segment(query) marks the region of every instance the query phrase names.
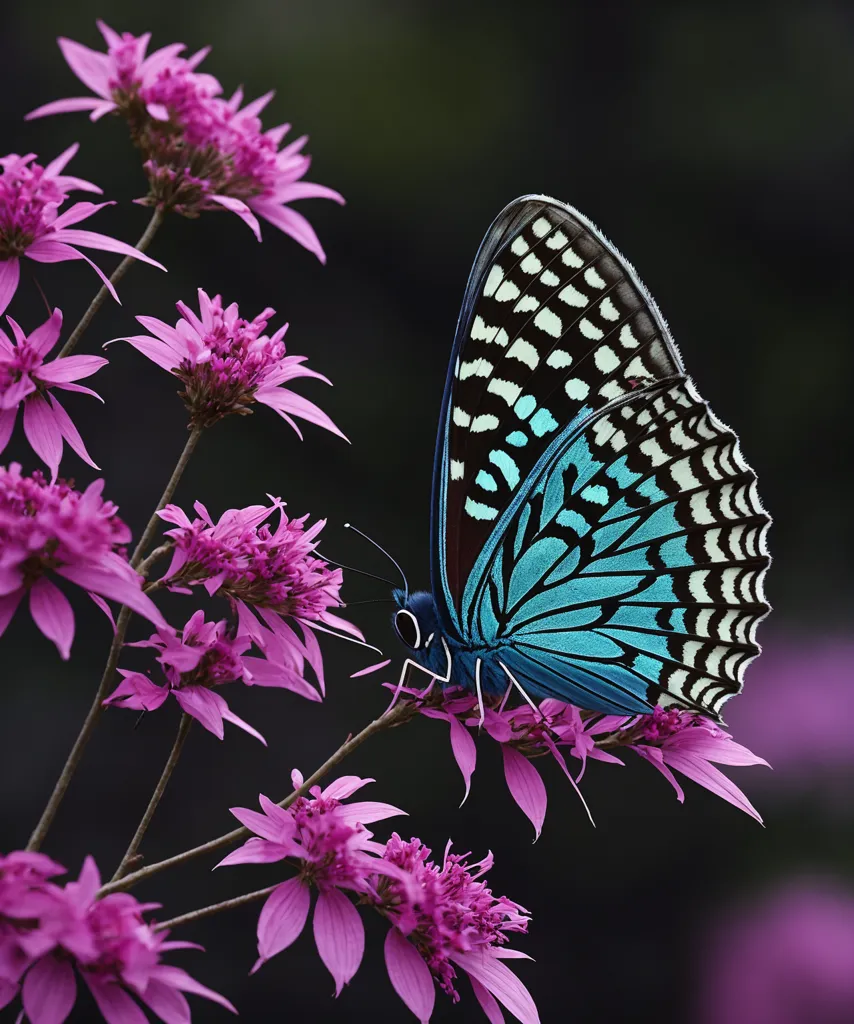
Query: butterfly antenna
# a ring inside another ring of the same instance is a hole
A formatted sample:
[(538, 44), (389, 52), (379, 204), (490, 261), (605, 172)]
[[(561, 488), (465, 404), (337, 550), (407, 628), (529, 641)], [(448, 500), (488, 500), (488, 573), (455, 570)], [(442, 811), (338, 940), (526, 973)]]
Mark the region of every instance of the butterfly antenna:
[(400, 574), (404, 584), (404, 588), (407, 598), (409, 594), (409, 588), (407, 579), (403, 570), (400, 565), (392, 555), (378, 543), (358, 528), (349, 523), (345, 523), (343, 528), (352, 530), (370, 543), (387, 557), (396, 568)]
[(315, 553), (327, 563), (341, 568), (349, 572), (353, 572), (383, 582), (391, 587), (395, 586), (394, 582), (384, 577), (359, 569), (349, 566), (327, 557), (319, 551)]

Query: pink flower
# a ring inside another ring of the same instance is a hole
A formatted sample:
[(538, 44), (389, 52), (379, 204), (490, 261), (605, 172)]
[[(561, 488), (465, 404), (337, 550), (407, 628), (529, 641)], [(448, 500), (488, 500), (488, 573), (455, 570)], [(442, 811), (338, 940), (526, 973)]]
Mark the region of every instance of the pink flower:
[(311, 700), (321, 700), (317, 691), (291, 669), (266, 659), (244, 654), (253, 644), (246, 636), (232, 636), (226, 621), (206, 622), (200, 609), (192, 615), (179, 636), (168, 630), (159, 630), (148, 639), (128, 646), (155, 648), (165, 678), (163, 683), (157, 683), (141, 673), (119, 669), (123, 680), (104, 704), (149, 711), (159, 708), (171, 693), (184, 711), (220, 739), (224, 737), (224, 721), (231, 722), (266, 744), (263, 736), (229, 709), (226, 701), (213, 688), (232, 682), (289, 689)]
[(111, 203), (77, 202), (60, 214), (59, 209), (72, 189), (100, 193), (100, 189), (88, 182), (60, 173), (79, 149), (75, 143), (45, 167), (35, 164), (36, 154), (21, 156), (13, 154), (0, 159), (0, 314), (5, 311), (16, 291), (20, 276), (20, 258), (25, 256), (37, 262), (48, 263), (82, 259), (91, 265), (118, 302), (115, 289), (100, 269), (78, 247), (98, 249), (128, 255), (164, 270), (161, 264), (127, 244), (103, 234), (72, 227)]
[(14, 463), (8, 468), (0, 466), (0, 636), (5, 631), (23, 597), (28, 594), (30, 611), (41, 632), (56, 644), (62, 658), (68, 659), (74, 635), (74, 618), (70, 603), (51, 578), (59, 577), (84, 588), (103, 606), (103, 598), (120, 602), (161, 628), (168, 628), (156, 605), (141, 591), (143, 580), (129, 565), (124, 548), (130, 539), (130, 531), (117, 515), (117, 506), (101, 499), (103, 480), (94, 481), (82, 494), (63, 481), (48, 484), (38, 471), (29, 477), (22, 475), (20, 464)]
[(13, 430), (19, 405), (23, 405), (24, 432), (34, 451), (48, 466), (55, 480), (63, 451), (63, 438), (93, 468), (98, 468), (89, 455), (79, 433), (64, 409), (49, 390), (55, 387), (61, 390), (77, 391), (99, 397), (96, 393), (72, 382), (91, 375), (107, 363), (105, 358), (81, 355), (59, 358), (45, 363), (45, 357), (56, 344), (62, 326), (62, 312), (56, 308), (50, 318), (28, 336), (11, 317), (6, 317), (14, 335), (14, 343), (0, 328), (0, 454), (6, 448)]
[[(298, 874), (276, 887), (266, 900), (258, 921), (258, 960), (253, 970), (292, 944), (303, 931), (310, 908), (310, 885), (316, 886), (319, 892), (314, 914), (314, 934), (319, 954), (336, 982), (336, 996), (351, 979), (361, 963), (365, 943), (364, 928), (355, 905), (340, 890), (374, 894), (373, 878), (379, 873), (402, 878), (402, 872), (379, 859), (385, 847), (375, 842), (364, 824), (405, 813), (392, 805), (367, 800), (344, 805), (343, 801), (372, 780), (345, 775), (322, 790), (319, 786), (312, 787), (309, 797), (300, 797), (286, 810), (260, 795), (261, 813), (245, 808), (231, 808), (236, 818), (257, 835), (221, 861), (220, 865), (278, 862), (288, 857), (298, 861)], [(291, 776), (296, 790), (304, 784), (302, 774), (295, 770)]]
[[(325, 693), (321, 653), (313, 629), (328, 632), (338, 630), (361, 639), (361, 632), (329, 610), (343, 605), (340, 596), (343, 575), (314, 554), (325, 519), (306, 528), (307, 518), (287, 519), (280, 499), (271, 499), (271, 506), (259, 505), (225, 511), (216, 524), (200, 501), (193, 506), (199, 517), (191, 521), (179, 506), (167, 505), (158, 515), (176, 528), (165, 533), (174, 543), (173, 558), (165, 577), (174, 588), (203, 585), (209, 595), (218, 594), (229, 599), (238, 615), (241, 634), (253, 640), (274, 663), (288, 665), (301, 677), (306, 659), (318, 677), (321, 693)], [(279, 523), (275, 529), (265, 522), (273, 512), (279, 512)], [(304, 636), (301, 641), (286, 620), (297, 622)]]
[[(182, 969), (160, 962), (162, 953), (179, 948), (200, 948), (191, 943), (167, 940), (168, 932), (154, 930), (143, 918), (143, 913), (159, 905), (138, 903), (129, 893), (116, 893), (97, 900), (101, 880), (93, 858), (87, 856), (78, 882), (68, 882), (64, 889), (44, 879), (65, 870), (49, 861), (48, 869), (33, 866), (23, 886), (18, 878), (15, 897), (0, 905), (0, 964), (8, 960), (9, 935), (21, 930), (20, 922), (26, 920), (26, 930), (38, 937), (37, 952), (30, 952), (15, 982), (0, 982), (0, 1007), (18, 995), (20, 976), (23, 1010), (30, 1024), (62, 1024), (71, 1012), (77, 997), (77, 973), (88, 986), (105, 1020), (113, 1024), (135, 1024), (145, 1019), (137, 1000), (165, 1021), (190, 1021), (190, 1009), (182, 993), (190, 992), (211, 1000), (236, 1013), (229, 1000), (196, 981)], [(0, 886), (6, 881), (10, 861), (17, 859), (10, 870), (19, 872), (21, 859), (40, 855), (16, 853), (0, 860)]]
[(269, 307), (251, 321), (240, 318), (235, 302), (224, 308), (220, 296), (210, 297), (199, 288), (200, 319), (183, 301), (176, 304), (181, 316), (174, 328), (153, 317), (140, 316), (136, 319), (155, 336), (140, 335), (119, 339), (127, 341), (159, 366), (169, 371), (183, 383), (185, 389), (181, 394), (190, 413), (192, 423), (207, 427), (228, 414), (249, 414), (253, 403), (265, 404), (276, 412), (303, 438), (293, 416), (316, 424), (340, 436), (345, 437), (327, 415), (314, 404), (280, 385), (300, 377), (313, 377), (330, 384), (327, 378), (303, 365), (307, 357), (287, 355), (283, 339), (288, 325), (284, 325), (271, 336), (264, 335), (268, 321), (276, 312)]
[(524, 1024), (539, 1024), (538, 1012), (529, 991), (502, 961), (509, 958), (525, 958), (525, 954), (505, 948), (511, 933), (526, 933), (530, 917), (525, 909), (504, 897), (495, 897), (482, 878), (494, 866), (491, 853), (476, 864), (468, 864), (467, 855), (452, 854), (449, 842), (441, 866), (430, 860), (430, 851), (418, 838), (405, 842), (395, 833), (387, 844), (383, 858), (406, 874), (406, 882), (393, 875), (379, 879), (377, 908), (393, 923), (385, 942), (386, 964), (391, 982), (406, 1005), (422, 1023), (430, 1020), (435, 1002), (434, 980), (455, 1002), (460, 998), (456, 989), (457, 971), (462, 970), (468, 977), (480, 1005), (491, 1022), (503, 1020), (498, 1001)]
[(150, 35), (118, 34), (100, 21), (99, 28), (108, 46), (105, 54), (62, 38), (58, 43), (72, 71), (97, 95), (56, 101), (30, 112), (29, 118), (64, 112), (90, 110), (93, 121), (114, 110), (127, 120), (134, 143), (141, 150), (150, 187), (145, 203), (162, 206), (188, 216), (198, 216), (201, 211), (224, 208), (239, 215), (260, 240), (258, 217), (268, 220), (325, 262), (325, 254), (310, 223), (288, 205), (291, 201), (314, 197), (343, 202), (341, 195), (330, 188), (302, 180), (311, 162), (302, 152), (306, 136), (278, 149), (290, 126), (283, 124), (264, 132), (258, 116), (273, 96), (270, 92), (240, 109), (244, 94), (239, 90), (227, 101), (220, 96), (222, 89), (216, 78), (195, 71), (208, 52), (207, 48), (186, 59), (180, 56), (184, 44), (171, 44), (145, 57)]

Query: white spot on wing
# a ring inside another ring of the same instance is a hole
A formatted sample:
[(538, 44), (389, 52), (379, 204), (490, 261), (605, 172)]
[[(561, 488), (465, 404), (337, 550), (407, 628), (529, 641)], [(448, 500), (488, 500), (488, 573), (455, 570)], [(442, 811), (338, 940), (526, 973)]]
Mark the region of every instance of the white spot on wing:
[(546, 246), (551, 249), (560, 249), (568, 242), (568, 238), (562, 231), (558, 230), (546, 240)]
[(557, 338), (561, 336), (563, 330), (562, 323), (559, 317), (547, 307), (543, 307), (537, 314), (534, 319), (534, 325), (551, 336)]
[(549, 221), (544, 217), (539, 217), (532, 225), (532, 231), (537, 238), (540, 238), (549, 233), (552, 227)]
[(484, 295), (488, 297), (493, 295), (496, 289), (503, 279), (504, 271), (499, 265), (495, 264), (490, 270), (484, 286)]
[(570, 284), (561, 290), (558, 296), (560, 300), (573, 307), (582, 308), (587, 305), (588, 297)]
[(537, 256), (531, 253), (523, 259), (519, 265), (520, 269), (525, 273), (530, 274), (537, 274), (542, 268), (542, 263)]
[(475, 417), (471, 424), (470, 428), (472, 433), (477, 433), (489, 431), (495, 429), (499, 424), (499, 419), (495, 416), (491, 414), (482, 414)]
[(539, 306), (539, 302), (534, 296), (526, 295), (521, 298), (514, 308), (513, 312), (530, 312), (537, 309)]
[(594, 355), (594, 360), (597, 367), (602, 373), (610, 373), (620, 365), (620, 361), (615, 352), (609, 346), (605, 345), (597, 349)]
[(471, 329), (471, 336), (472, 340), (477, 340), (490, 341), (495, 334), (496, 328), (486, 324), (481, 316), (477, 314)]
[(573, 251), (571, 247), (569, 247), (562, 252), (561, 258), (562, 262), (567, 266), (574, 268), (579, 268), (583, 266), (584, 261)]
[(585, 317), (580, 320), (578, 325), (581, 333), (586, 337), (592, 340), (599, 340), (604, 336), (604, 332), (593, 324), (590, 320)]
[(556, 287), (560, 282), (560, 277), (546, 268), (540, 276), (540, 281), (545, 285), (549, 287)]
[(606, 286), (606, 282), (596, 270), (594, 267), (589, 267), (584, 273), (584, 279), (589, 285), (598, 289), (602, 289)]
[(451, 480), (458, 480), (463, 478), (464, 474), (464, 462), (456, 460), (451, 460), (450, 467), (450, 474)]
[(470, 427), (471, 419), (471, 415), (456, 405), (453, 410), (452, 417), (453, 423), (457, 426), (464, 428)]
[(516, 299), (520, 294), (520, 289), (509, 279), (502, 282), (495, 294), (495, 300), (499, 302), (504, 302)]
[(619, 313), (610, 297), (606, 297), (600, 304), (599, 309), (600, 315), (605, 319), (609, 321), (615, 321), (619, 319)]
[(578, 378), (572, 378), (565, 383), (565, 391), (568, 397), (574, 400), (582, 400), (586, 398), (590, 389), (588, 383)]
[(505, 400), (510, 407), (515, 403), (521, 392), (521, 387), (513, 382), (497, 378), (492, 378), (487, 387), (487, 391), (497, 395)]
[(572, 356), (568, 352), (558, 349), (556, 349), (549, 354), (546, 363), (549, 366), (558, 369), (564, 368), (572, 364)]
[(536, 368), (539, 362), (539, 356), (536, 348), (522, 338), (517, 338), (507, 353), (507, 357), (516, 359), (530, 367), (532, 370)]
[(514, 240), (510, 247), (512, 253), (518, 256), (522, 256), (527, 252), (529, 248), (528, 244), (521, 235)]
[(465, 380), (472, 376), (488, 377), (493, 369), (493, 365), (485, 359), (481, 358), (462, 363), (459, 375), (459, 380)]

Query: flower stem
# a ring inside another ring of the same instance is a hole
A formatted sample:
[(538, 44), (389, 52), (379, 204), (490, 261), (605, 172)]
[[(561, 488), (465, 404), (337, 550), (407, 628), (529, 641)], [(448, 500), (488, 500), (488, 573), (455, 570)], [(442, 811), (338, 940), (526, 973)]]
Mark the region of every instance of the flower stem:
[(184, 448), (167, 485), (133, 553), (131, 560), (132, 567), (139, 568), (146, 550), (152, 539), (161, 521), (157, 513), (169, 503), (184, 472), (191, 456), (201, 436), (203, 428), (199, 426), (193, 426)]
[[(92, 301), (59, 353), (59, 357), (68, 356), (74, 349), (85, 331), (107, 297), (110, 293), (106, 286), (102, 286)], [(161, 208), (156, 207), (143, 234), (136, 243), (135, 248), (141, 252), (145, 252), (165, 218), (165, 213)], [(121, 280), (136, 259), (131, 256), (126, 256), (118, 266), (109, 279), (114, 286)]]
[(128, 847), (111, 881), (117, 881), (127, 873), (131, 865), (138, 860), (138, 850), (161, 799), (180, 756), (192, 722), (192, 717), (184, 712), (181, 717), (177, 734), (170, 753), (144, 814)]
[(156, 925), (154, 931), (161, 931), (192, 922), (211, 916), (222, 911), (238, 907), (261, 899), (270, 894), (280, 883), (268, 887), (186, 913)]
[[(297, 799), (305, 794), (331, 770), (371, 736), (404, 723), (416, 713), (408, 702), (402, 701), (391, 710), (373, 721), (360, 732), (350, 738), (340, 747), (296, 790), (278, 803), (280, 807), (287, 808)], [(113, 892), (127, 889), (161, 871), (184, 863), (204, 854), (220, 850), (252, 835), (249, 829), (241, 827), (208, 842), (161, 861), (147, 866), (109, 883), (100, 890), (101, 897)]]
[[(27, 850), (36, 851), (40, 849), (81, 759), (86, 746), (103, 711), (103, 700), (107, 697), (124, 641), (131, 614), (128, 606), (122, 606), (117, 619), (115, 633), (98, 689), (80, 731), (74, 743), (48, 802), (28, 843)], [(169, 502), (201, 434), (201, 427), (193, 429), (175, 468), (156, 508), (150, 519), (131, 559), (131, 564), (134, 568), (147, 570), (163, 552), (162, 547), (155, 550), (148, 559), (143, 560), (143, 554), (160, 521), (156, 513)]]
[(35, 829), (32, 834), (27, 846), (27, 851), (39, 851), (81, 759), (86, 746), (102, 713), (102, 702), (107, 696), (123, 643), (131, 613), (130, 609), (123, 605), (120, 611), (116, 625), (116, 630), (97, 692), (48, 802)]

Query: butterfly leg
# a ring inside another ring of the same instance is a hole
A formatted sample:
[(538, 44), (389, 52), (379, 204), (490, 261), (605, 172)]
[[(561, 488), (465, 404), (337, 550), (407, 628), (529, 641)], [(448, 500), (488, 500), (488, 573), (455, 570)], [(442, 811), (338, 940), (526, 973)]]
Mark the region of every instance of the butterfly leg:
[(430, 691), (437, 681), (444, 684), (450, 682), (452, 670), (452, 657), (446, 641), (442, 636), (443, 649), (446, 655), (446, 668), (444, 676), (436, 674), (410, 658), (406, 659), (402, 666), (398, 683), (389, 706), (386, 710), (386, 714), (393, 708), (399, 698), (410, 667), (431, 676), (431, 681), (426, 689), (420, 696), (424, 697)]
[(479, 712), (478, 728), (481, 729), (483, 727), (485, 719), (485, 710), (483, 701), (481, 677), (481, 659), (477, 658), (475, 668), (475, 683)]
[(508, 688), (511, 686), (515, 686), (524, 699), (536, 714), (540, 718), (544, 717), (540, 709), (527, 693), (515, 677), (506, 666), (499, 660), (499, 664), (501, 668), (507, 676), (510, 681)]

